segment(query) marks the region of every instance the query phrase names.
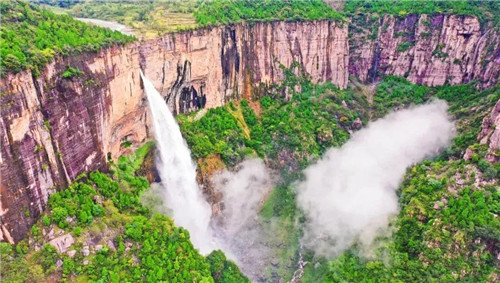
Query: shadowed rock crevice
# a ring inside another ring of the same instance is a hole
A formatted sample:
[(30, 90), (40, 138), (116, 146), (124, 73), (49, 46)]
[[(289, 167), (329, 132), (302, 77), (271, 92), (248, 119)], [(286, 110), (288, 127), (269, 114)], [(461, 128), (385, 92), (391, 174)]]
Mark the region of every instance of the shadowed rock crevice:
[(206, 96), (204, 93), (204, 83), (202, 83), (198, 86), (199, 90), (196, 89), (191, 79), (191, 63), (185, 59), (184, 63), (177, 66), (177, 78), (165, 100), (174, 115), (181, 113), (189, 113), (205, 107), (206, 101)]

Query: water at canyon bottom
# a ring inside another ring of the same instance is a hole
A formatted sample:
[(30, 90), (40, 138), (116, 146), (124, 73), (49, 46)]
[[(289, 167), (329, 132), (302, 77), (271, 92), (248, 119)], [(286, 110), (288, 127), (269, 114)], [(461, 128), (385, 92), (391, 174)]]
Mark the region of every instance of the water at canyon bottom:
[(141, 75), (152, 115), (155, 140), (158, 153), (157, 167), (160, 175), (164, 201), (172, 212), (172, 216), (177, 226), (181, 226), (187, 229), (190, 233), (191, 240), (195, 247), (199, 249), (202, 254), (208, 254), (214, 247), (213, 238), (210, 232), (209, 224), (211, 216), (211, 208), (204, 198), (200, 189), (196, 181), (196, 167), (191, 158), (191, 154), (186, 142), (182, 136), (178, 125), (167, 105), (160, 94), (149, 80), (141, 73)]

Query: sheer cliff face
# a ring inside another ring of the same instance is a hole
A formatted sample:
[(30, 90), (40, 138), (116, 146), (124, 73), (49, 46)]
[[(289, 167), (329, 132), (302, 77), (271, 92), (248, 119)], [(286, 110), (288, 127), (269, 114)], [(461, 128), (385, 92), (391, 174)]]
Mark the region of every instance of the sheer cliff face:
[(410, 82), (432, 86), (447, 84), (461, 84), (476, 80), (485, 88), (494, 85), (500, 73), (500, 32), (486, 25), (481, 28), (478, 18), (468, 16), (444, 15), (412, 15), (405, 18), (386, 16), (380, 19), (364, 15), (359, 15), (351, 19), (349, 34), (350, 40), (350, 53), (349, 72), (364, 82), (371, 82), (380, 74), (387, 74), (406, 77)]
[(492, 110), (490, 115), (486, 116), (483, 120), (481, 132), (478, 135), (478, 139), (481, 144), (488, 144), (488, 152), (485, 157), (485, 159), (491, 162), (495, 163), (500, 162), (500, 106), (500, 99), (496, 104)]
[(348, 45), (346, 24), (342, 27), (327, 21), (316, 21), (312, 22), (287, 22), (259, 23), (252, 25), (241, 25), (211, 29), (203, 29), (197, 31), (166, 36), (158, 40), (142, 44), (140, 50), (141, 66), (145, 70), (145, 74), (166, 97), (167, 102), (175, 113), (184, 113), (203, 107), (215, 107), (243, 95), (249, 96), (257, 91), (258, 86), (276, 83), (283, 79), (283, 71), (279, 65), (288, 67), (294, 62), (299, 62), (315, 81), (330, 81), (341, 88), (347, 87)]
[[(291, 23), (276, 22), (206, 29), (169, 35), (153, 40), (103, 50), (97, 53), (79, 55), (55, 60), (36, 78), (29, 72), (8, 75), (0, 81), (2, 106), (0, 124), (1, 138), (1, 207), (2, 223), (0, 237), (5, 240), (19, 240), (25, 235), (36, 217), (46, 207), (49, 194), (67, 185), (82, 172), (93, 170), (106, 170), (108, 157), (114, 159), (132, 149), (124, 147), (124, 141), (131, 142), (133, 148), (151, 138), (148, 108), (140, 81), (139, 70), (143, 69), (145, 74), (164, 95), (171, 109), (176, 113), (184, 113), (205, 107), (216, 107), (243, 94), (249, 97), (256, 91), (253, 87), (276, 83), (284, 77), (280, 64), (288, 66), (295, 61), (301, 63), (315, 81), (330, 81), (342, 88), (346, 88), (348, 56), (347, 26), (341, 27), (326, 21), (317, 22)], [(71, 78), (61, 78), (68, 65), (81, 70), (84, 74)]]
[[(45, 208), (49, 194), (66, 185), (80, 173), (91, 170), (105, 170), (108, 152), (113, 158), (120, 151), (120, 143), (126, 139), (138, 144), (147, 137), (146, 114), (139, 82), (138, 63), (138, 51), (133, 47), (108, 49), (97, 54), (82, 55), (52, 62), (39, 77), (35, 78), (30, 72), (23, 72), (16, 75), (9, 75), (1, 81), (2, 95), (2, 104), (0, 126), (2, 143), (1, 184), (1, 200), (4, 236), (9, 233), (17, 240), (26, 233), (33, 219)], [(68, 64), (81, 70), (86, 74), (70, 79), (60, 77)]]
[[(477, 80), (485, 87), (493, 85), (497, 82), (500, 69), (499, 32), (486, 26), (480, 28), (479, 22), (473, 17), (413, 15), (405, 18), (386, 17), (371, 20), (369, 16), (358, 16), (352, 19), (349, 34), (347, 24), (341, 26), (327, 21), (262, 23), (210, 28), (167, 35), (160, 38), (102, 50), (96, 53), (60, 58), (53, 62), (36, 78), (29, 72), (8, 75), (0, 81), (2, 109), (0, 122), (1, 152), (1, 201), (0, 214), (2, 218), (0, 239), (17, 241), (25, 235), (36, 217), (46, 206), (49, 194), (67, 185), (82, 172), (107, 169), (107, 161), (131, 150), (123, 142), (130, 142), (134, 148), (152, 137), (148, 110), (139, 75), (140, 68), (160, 91), (174, 113), (186, 113), (199, 109), (219, 106), (231, 100), (261, 95), (266, 87), (279, 82), (283, 77), (282, 66), (289, 67), (292, 62), (298, 62), (314, 81), (329, 81), (343, 89), (347, 86), (349, 74), (359, 77), (363, 82), (371, 82), (381, 73), (407, 77), (410, 81), (427, 85), (456, 84)], [(71, 78), (61, 78), (68, 65), (78, 68), (85, 74)]]

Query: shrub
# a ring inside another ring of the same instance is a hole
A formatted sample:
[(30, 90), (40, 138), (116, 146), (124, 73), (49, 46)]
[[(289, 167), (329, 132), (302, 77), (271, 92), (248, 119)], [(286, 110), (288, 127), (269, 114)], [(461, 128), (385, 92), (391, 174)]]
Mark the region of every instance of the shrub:
[(44, 216), (43, 215), (42, 222), (45, 226), (49, 226), (51, 224), (51, 220), (50, 217), (46, 216)]
[(68, 66), (65, 72), (63, 72), (61, 76), (64, 78), (70, 78), (82, 75), (83, 74), (84, 74), (83, 72), (76, 68), (74, 68), (70, 66)]
[(53, 209), (52, 213), (52, 217), (54, 221), (54, 222), (58, 223), (62, 221), (68, 217), (68, 213), (66, 209), (67, 208), (61, 207), (57, 207)]
[(414, 46), (415, 43), (412, 41), (410, 42), (405, 42), (400, 44), (397, 48), (397, 52), (403, 52), (407, 50), (411, 47)]

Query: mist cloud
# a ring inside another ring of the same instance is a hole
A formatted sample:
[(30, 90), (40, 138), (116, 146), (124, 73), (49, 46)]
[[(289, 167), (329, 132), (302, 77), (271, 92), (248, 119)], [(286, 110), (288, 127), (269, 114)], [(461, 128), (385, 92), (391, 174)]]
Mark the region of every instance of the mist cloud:
[(272, 187), (272, 181), (271, 176), (268, 170), (265, 166), (262, 160), (256, 159), (250, 159), (242, 162), (236, 172), (231, 172), (226, 170), (216, 175), (212, 179), (216, 187), (222, 194), (222, 203), (223, 207), (222, 216), (224, 230), (228, 233), (232, 234), (236, 233), (245, 226), (246, 223), (257, 217), (258, 211), (262, 205), (265, 195), (269, 192)]
[(343, 147), (330, 149), (321, 160), (304, 171), (305, 180), (298, 184), (297, 203), (304, 212), (307, 219), (303, 240), (305, 246), (314, 250), (317, 255), (331, 257), (338, 255), (358, 240), (363, 247), (370, 246), (378, 234), (387, 228), (390, 217), (398, 212), (398, 200), (395, 193), (407, 168), (413, 164), (437, 154), (450, 142), (454, 135), (454, 126), (447, 114), (447, 104), (442, 101), (435, 101), (428, 104), (390, 114), (356, 133), (352, 137)]
[(213, 227), (219, 246), (226, 254), (230, 258), (236, 261), (245, 274), (257, 282), (262, 273), (272, 260), (268, 245), (269, 237), (272, 237), (259, 220), (258, 214), (266, 197), (273, 187), (274, 182), (273, 175), (270, 170), (266, 168), (263, 161), (258, 159), (252, 159), (243, 161), (234, 172), (224, 171), (214, 176), (212, 180), (218, 191), (222, 192), (222, 213), (216, 217)]

